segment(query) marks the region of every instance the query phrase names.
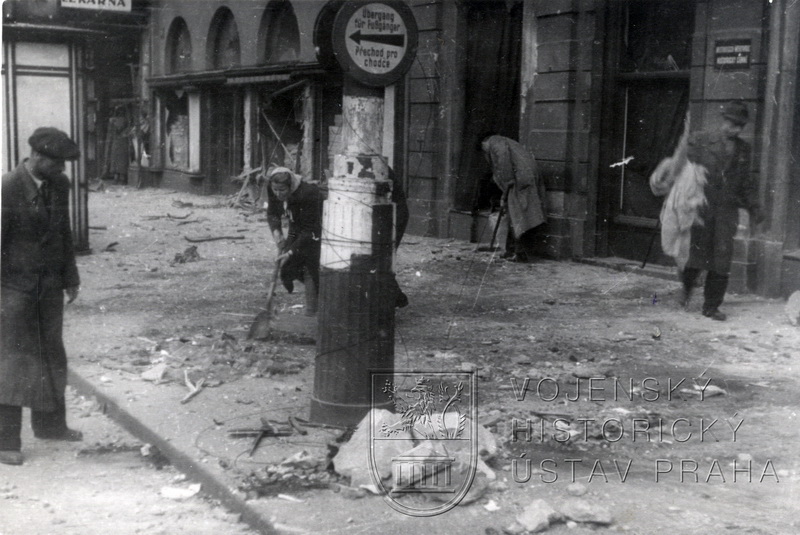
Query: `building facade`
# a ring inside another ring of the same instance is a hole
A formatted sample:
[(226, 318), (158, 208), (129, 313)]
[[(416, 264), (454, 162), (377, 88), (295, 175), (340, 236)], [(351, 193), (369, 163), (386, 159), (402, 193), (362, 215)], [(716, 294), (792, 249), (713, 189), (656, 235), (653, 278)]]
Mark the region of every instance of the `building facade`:
[(661, 201), (650, 192), (647, 179), (657, 163), (673, 151), (689, 112), (692, 131), (715, 126), (722, 105), (734, 98), (746, 101), (752, 119), (742, 135), (754, 148), (753, 169), (768, 218), (760, 230), (751, 229), (745, 213), (741, 216), (731, 280), (733, 291), (755, 291), (767, 295), (785, 295), (800, 287), (800, 126), (798, 106), (798, 33), (800, 4), (782, 0), (657, 0), (642, 2), (615, 0), (448, 1), (411, 1), (420, 29), (420, 45), (414, 67), (408, 77), (407, 184), (412, 207), (412, 229), (418, 233), (478, 240), (487, 239), (485, 217), (496, 195), (486, 177), (488, 168), (474, 143), (487, 130), (517, 139), (534, 152), (547, 185), (548, 221), (540, 236), (540, 251), (555, 258), (615, 257), (668, 264), (656, 238)]
[[(730, 288), (784, 296), (800, 285), (800, 212), (798, 108), (798, 29), (800, 4), (787, 0), (408, 0), (419, 29), (417, 55), (405, 79), (385, 89), (384, 152), (407, 190), (411, 214), (410, 233), (488, 242), (488, 218), (499, 196), (476, 142), (489, 131), (517, 139), (534, 153), (546, 183), (548, 220), (538, 236), (540, 252), (558, 259), (611, 257), (669, 265), (656, 237), (661, 200), (650, 193), (647, 177), (661, 158), (672, 153), (688, 114), (692, 131), (715, 126), (721, 106), (733, 98), (746, 101), (752, 119), (742, 135), (754, 148), (753, 169), (768, 218), (762, 229), (751, 229), (746, 214), (742, 213)], [(266, 165), (285, 165), (320, 183), (331, 173), (332, 155), (340, 151), (342, 79), (327, 51), (326, 34), (342, 1), (285, 0), (241, 1), (160, 0), (151, 2), (148, 42), (141, 55), (151, 128), (147, 164), (148, 183), (207, 193), (234, 193), (248, 174)]]
[(3, 3), (3, 57), (2, 72), (3, 96), (3, 172), (11, 170), (29, 154), (28, 138), (38, 126), (54, 126), (68, 133), (81, 147), (81, 158), (68, 164), (66, 173), (72, 181), (71, 209), (74, 240), (78, 251), (89, 251), (87, 194), (89, 178), (100, 178), (108, 167), (112, 119), (115, 115), (127, 125), (120, 129), (122, 166), (129, 166), (129, 147), (132, 156), (133, 144), (129, 142), (135, 104), (140, 96), (135, 91), (139, 63), (138, 50), (148, 14), (146, 2), (120, 0), (97, 3), (65, 0), (40, 0), (35, 2), (12, 0)]
[[(285, 166), (303, 175), (305, 179), (322, 182), (331, 174), (332, 155), (341, 151), (342, 112), (342, 74), (321, 64), (315, 49), (315, 30), (320, 20), (330, 27), (335, 13), (326, 2), (275, 0), (259, 2), (168, 1), (154, 2), (150, 19), (151, 47), (147, 54), (149, 75), (146, 81), (151, 97), (153, 151), (148, 174), (154, 184), (187, 189), (201, 193), (232, 193), (240, 189), (244, 177), (258, 175), (271, 165)], [(398, 107), (394, 86), (386, 89), (386, 129), (384, 146), (388, 147), (387, 158), (393, 162), (396, 154), (402, 154), (402, 144), (395, 141), (395, 118)]]

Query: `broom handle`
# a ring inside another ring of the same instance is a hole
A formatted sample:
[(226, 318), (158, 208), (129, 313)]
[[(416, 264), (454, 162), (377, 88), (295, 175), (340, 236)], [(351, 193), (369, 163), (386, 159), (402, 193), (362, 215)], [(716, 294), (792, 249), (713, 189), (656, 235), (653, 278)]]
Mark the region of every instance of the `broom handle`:
[(273, 296), (274, 295), (281, 268), (283, 263), (283, 259), (276, 261), (276, 265), (272, 277), (268, 295), (267, 308), (269, 310)]

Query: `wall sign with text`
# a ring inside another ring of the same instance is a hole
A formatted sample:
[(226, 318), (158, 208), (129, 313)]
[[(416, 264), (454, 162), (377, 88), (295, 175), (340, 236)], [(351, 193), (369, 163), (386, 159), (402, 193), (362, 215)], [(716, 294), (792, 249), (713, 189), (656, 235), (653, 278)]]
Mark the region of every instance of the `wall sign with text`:
[(366, 85), (377, 86), (385, 86), (393, 84), (407, 72), (416, 55), (418, 32), (417, 24), (412, 11), (406, 4), (397, 0), (385, 0), (378, 2), (345, 2), (335, 16), (331, 36), (334, 55), (344, 72)]
[(714, 56), (714, 66), (719, 69), (749, 69), (752, 47), (751, 39), (722, 39), (715, 41)]

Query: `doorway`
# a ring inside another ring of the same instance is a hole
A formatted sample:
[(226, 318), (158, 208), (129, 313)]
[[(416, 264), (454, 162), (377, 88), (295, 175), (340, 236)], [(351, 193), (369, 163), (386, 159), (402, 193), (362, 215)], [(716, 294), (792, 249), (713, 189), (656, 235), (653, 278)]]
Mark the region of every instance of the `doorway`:
[(218, 193), (229, 194), (237, 192), (240, 186), (231, 179), (241, 173), (243, 168), (243, 143), (244, 139), (243, 118), (243, 99), (240, 91), (232, 90), (219, 90), (209, 93), (205, 100), (206, 106), (205, 115), (208, 119), (203, 123), (209, 125), (208, 131), (206, 156), (204, 168), (207, 169), (207, 181), (210, 190), (206, 193)]
[(660, 160), (672, 153), (682, 132), (689, 102), (689, 79), (695, 4), (690, 0), (665, 0), (646, 2), (625, 2), (616, 0), (609, 3), (607, 36), (618, 36), (608, 41), (606, 72), (609, 81), (606, 87), (600, 158), (601, 189), (598, 199), (599, 227), (603, 229), (599, 250), (611, 256), (669, 265), (673, 261), (660, 250), (659, 217), (663, 197), (654, 197), (649, 186), (649, 177)]
[(466, 33), (470, 36), (480, 35), (481, 39), (468, 39), (465, 66), (465, 117), (463, 141), (454, 204), (456, 210), (476, 215), (480, 212), (488, 212), (499, 203), (501, 191), (492, 181), (490, 168), (477, 145), (485, 134), (498, 134), (517, 140), (519, 136), (523, 1), (503, 2), (485, 0), (465, 3)]

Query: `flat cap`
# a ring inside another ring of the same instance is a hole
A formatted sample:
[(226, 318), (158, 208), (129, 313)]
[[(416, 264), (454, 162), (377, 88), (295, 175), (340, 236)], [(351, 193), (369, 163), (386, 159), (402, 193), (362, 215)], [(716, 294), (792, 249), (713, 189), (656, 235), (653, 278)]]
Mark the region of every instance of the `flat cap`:
[(737, 125), (742, 126), (748, 123), (749, 117), (749, 113), (746, 103), (736, 100), (726, 104), (722, 111), (722, 116)]
[(32, 149), (39, 153), (51, 158), (68, 160), (72, 160), (78, 158), (80, 154), (77, 144), (64, 132), (52, 127), (40, 127), (35, 130), (28, 140)]

